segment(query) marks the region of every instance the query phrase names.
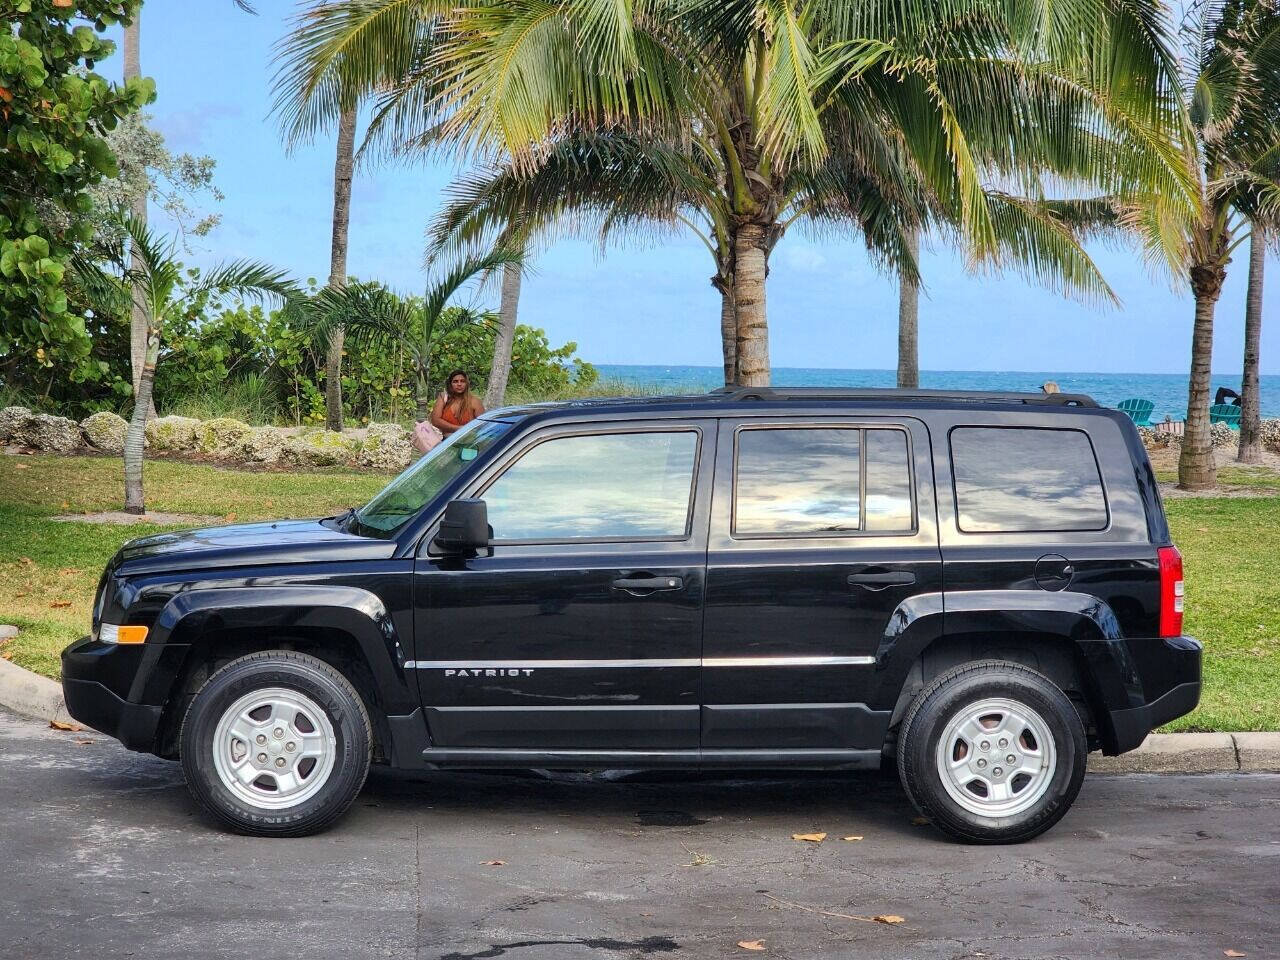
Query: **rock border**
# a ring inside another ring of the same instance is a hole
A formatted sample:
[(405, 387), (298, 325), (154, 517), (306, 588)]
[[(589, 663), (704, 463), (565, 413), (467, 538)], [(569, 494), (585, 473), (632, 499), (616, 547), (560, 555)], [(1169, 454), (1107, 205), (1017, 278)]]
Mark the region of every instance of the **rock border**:
[[(1115, 757), (1090, 755), (1088, 769), (1091, 774), (1121, 774), (1256, 773), (1280, 773), (1280, 732), (1240, 732), (1236, 733), (1197, 733), (1151, 734), (1135, 751)], [(0, 658), (0, 705), (20, 715), (38, 720), (75, 723), (66, 710), (60, 684)]]

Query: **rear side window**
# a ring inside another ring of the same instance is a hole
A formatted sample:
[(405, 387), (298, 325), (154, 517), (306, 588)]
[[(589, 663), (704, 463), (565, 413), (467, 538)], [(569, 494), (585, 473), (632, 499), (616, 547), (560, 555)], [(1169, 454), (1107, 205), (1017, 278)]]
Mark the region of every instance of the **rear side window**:
[(687, 537), (699, 437), (695, 431), (681, 431), (562, 436), (537, 444), (509, 467), (483, 494), (496, 540), (530, 540), (534, 541), (679, 539)]
[(854, 427), (774, 428), (744, 428), (737, 435), (734, 501), (733, 534), (750, 537), (839, 535), (844, 534), (910, 532), (914, 527), (912, 489), (905, 431), (894, 429), (863, 429)]
[(965, 533), (1004, 532), (1058, 532), (1103, 530), (1108, 526), (1107, 505), (1095, 453), (1088, 435), (1080, 430), (1036, 428), (959, 427), (952, 430), (950, 436), (958, 526)]

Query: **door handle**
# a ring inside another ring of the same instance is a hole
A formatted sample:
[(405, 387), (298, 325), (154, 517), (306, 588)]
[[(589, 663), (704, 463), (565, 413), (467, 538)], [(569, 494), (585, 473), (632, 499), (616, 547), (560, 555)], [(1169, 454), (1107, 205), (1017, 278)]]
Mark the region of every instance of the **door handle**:
[(876, 571), (850, 574), (847, 579), (847, 583), (851, 586), (860, 586), (872, 590), (880, 590), (890, 586), (914, 584), (916, 580), (915, 574), (907, 571)]
[(682, 577), (646, 576), (648, 577), (629, 577), (612, 580), (612, 587), (619, 590), (655, 592), (681, 590), (684, 585)]

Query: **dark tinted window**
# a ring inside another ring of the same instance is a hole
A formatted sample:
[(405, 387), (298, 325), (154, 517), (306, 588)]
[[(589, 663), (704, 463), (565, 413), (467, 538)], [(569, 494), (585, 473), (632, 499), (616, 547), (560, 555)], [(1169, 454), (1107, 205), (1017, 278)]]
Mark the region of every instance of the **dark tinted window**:
[(1083, 431), (1028, 428), (993, 428), (963, 427), (950, 432), (959, 528), (966, 532), (1086, 531), (1104, 529), (1107, 524), (1107, 507), (1097, 463), (1090, 440)]
[(901, 430), (868, 430), (843, 428), (746, 428), (738, 433), (733, 533), (756, 536), (908, 531), (913, 528), (911, 478), (907, 457), (907, 435)]
[(564, 436), (539, 443), (517, 461), (483, 493), (496, 540), (639, 539), (677, 538), (686, 536), (698, 442), (695, 431)]

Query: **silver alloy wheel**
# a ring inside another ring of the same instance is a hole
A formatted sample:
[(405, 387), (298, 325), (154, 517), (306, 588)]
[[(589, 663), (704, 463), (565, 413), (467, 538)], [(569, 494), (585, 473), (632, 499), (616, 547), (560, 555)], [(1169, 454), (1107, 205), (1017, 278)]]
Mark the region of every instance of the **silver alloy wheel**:
[(949, 796), (968, 812), (985, 817), (1007, 817), (1019, 814), (1033, 807), (1048, 789), (1056, 768), (1056, 751), (1051, 730), (1040, 714), (1025, 704), (1007, 698), (990, 698), (962, 707), (947, 724), (937, 746), (936, 763), (940, 779)]
[(213, 738), (213, 762), (220, 781), (235, 797), (255, 807), (278, 810), (296, 807), (317, 794), (332, 774), (336, 756), (336, 739), (331, 721), (323, 709), (308, 697), (288, 688), (270, 687), (246, 694), (229, 707), (218, 721)]

